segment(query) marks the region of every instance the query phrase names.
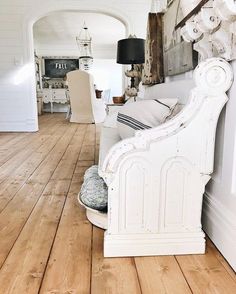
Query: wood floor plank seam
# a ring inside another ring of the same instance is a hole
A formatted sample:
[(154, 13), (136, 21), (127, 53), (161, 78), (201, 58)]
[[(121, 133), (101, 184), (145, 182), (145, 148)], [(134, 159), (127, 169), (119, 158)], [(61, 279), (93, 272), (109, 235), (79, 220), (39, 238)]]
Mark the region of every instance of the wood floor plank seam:
[(2, 150), (4, 146), (4, 148), (5, 148), (12, 145), (13, 144), (14, 144), (27, 136), (31, 136), (30, 135), (29, 133), (21, 133), (20, 135), (18, 134), (11, 134), (13, 135), (9, 137), (7, 141), (3, 139), (5, 138), (4, 137), (0, 138), (1, 145), (0, 150)]
[[(6, 202), (5, 206), (1, 207), (0, 208), (0, 213), (4, 210), (10, 201), (13, 200), (14, 197), (21, 188), (27, 181), (32, 175), (34, 172), (40, 165), (45, 159), (47, 156), (47, 154), (45, 154), (45, 155), (42, 159), (38, 164), (38, 165), (34, 167), (34, 168), (29, 174), (25, 180), (19, 185), (15, 192), (10, 196), (13, 196), (8, 199), (10, 200)], [(48, 154), (52, 150), (63, 135), (63, 132), (60, 137), (59, 135), (56, 141), (55, 141), (53, 145), (52, 145), (50, 150), (48, 150)], [(44, 144), (48, 142), (43, 142), (43, 143), (38, 149), (33, 152), (36, 153), (37, 153)], [(22, 165), (14, 172), (16, 173)], [(1, 191), (1, 186), (2, 182), (0, 185), (0, 189)]]
[[(64, 133), (62, 129), (61, 132), (61, 136), (60, 134), (50, 150), (46, 153), (44, 158), (43, 159), (38, 165), (37, 167), (43, 162), (51, 151), (52, 150), (63, 135)], [(45, 141), (37, 148), (39, 149), (34, 150), (32, 154), (30, 155), (26, 161), (34, 155), (38, 155), (37, 154), (42, 147), (48, 142), (48, 140), (52, 140), (52, 138), (50, 137)], [(22, 162), (18, 167), (13, 173), (13, 174), (17, 174), (17, 173), (25, 163), (26, 162)], [(6, 183), (8, 180), (8, 178), (6, 179), (0, 183), (0, 187), (5, 185), (3, 184)], [(24, 182), (25, 183), (30, 177), (37, 168), (33, 170), (33, 171)], [(0, 204), (0, 213), (3, 210)], [(15, 194), (14, 192), (14, 195), (18, 192), (20, 188), (18, 189), (17, 190)], [(11, 197), (12, 200), (15, 197)], [(12, 175), (11, 173), (11, 177), (12, 179)], [(21, 188), (23, 185), (22, 183)], [(5, 204), (4, 209), (6, 206)]]
[[(78, 160), (79, 155), (79, 151), (76, 157), (76, 160), (74, 168), (75, 170), (77, 160)], [(74, 145), (69, 143), (68, 147), (67, 148), (68, 151), (69, 146), (73, 146)], [(75, 131), (73, 136), (72, 137), (71, 141), (73, 141), (73, 138), (76, 132), (77, 131)], [(73, 176), (73, 171), (71, 174), (71, 180)], [(78, 147), (76, 145), (73, 147)], [(63, 209), (60, 211), (63, 212)], [(64, 158), (63, 156), (62, 159)], [(26, 223), (25, 226), (27, 225)], [(66, 197), (65, 198), (66, 200)], [(54, 235), (55, 237), (55, 234)]]
[(37, 134), (37, 138), (35, 135), (31, 140), (29, 135), (29, 142), (27, 141), (22, 145), (18, 147), (13, 147), (17, 149), (12, 151), (10, 147), (8, 150), (8, 153), (6, 157), (5, 155), (5, 158), (1, 160), (0, 165), (0, 169), (4, 169), (6, 164), (7, 164), (9, 160), (13, 160), (13, 158), (19, 156), (19, 154), (23, 151), (25, 151), (25, 148), (30, 144), (38, 139), (40, 142), (40, 138), (46, 137), (45, 135), (41, 134)]
[[(0, 272), (5, 263), (8, 257), (11, 252), (11, 251), (14, 247), (17, 242), (18, 239), (25, 226), (30, 218), (30, 217), (32, 214), (35, 208), (41, 197), (41, 195), (37, 200), (33, 207), (32, 208), (29, 215), (28, 216), (24, 224), (19, 231), (19, 233), (16, 238), (9, 251), (8, 254), (7, 254), (5, 259), (1, 265), (0, 263)], [(50, 181), (50, 179), (47, 184), (46, 183), (45, 188), (47, 185)], [(41, 194), (42, 195), (45, 189), (44, 189)]]
[(184, 275), (188, 281), (193, 293), (208, 293), (227, 294), (236, 292), (236, 285), (232, 278), (221, 263), (217, 258), (215, 254), (212, 250), (210, 246), (207, 246), (205, 254), (201, 255), (182, 255), (176, 256)]
[[(40, 195), (35, 203), (32, 208), (29, 214), (24, 223), (19, 231), (19, 232), (14, 241), (6, 257), (0, 266), (0, 272), (3, 266), (4, 266), (5, 262), (7, 259), (11, 251), (14, 247), (21, 233), (30, 217), (41, 196), (47, 185), (50, 181), (51, 178), (53, 174), (53, 172), (51, 176), (49, 179), (42, 190), (41, 194)], [(70, 141), (68, 142), (67, 146), (64, 151), (60, 158), (62, 158), (66, 151), (69, 145), (69, 142), (72, 140), (73, 136), (72, 136)], [(59, 164), (61, 159), (60, 159), (57, 164), (54, 170), (54, 173)], [(76, 131), (75, 129), (74, 134)]]
[[(24, 154), (25, 151), (23, 147), (19, 153), (17, 152), (14, 156), (10, 158), (2, 165), (0, 165), (0, 172), (3, 168), (3, 171), (5, 167), (10, 165), (10, 167), (12, 163), (13, 166), (12, 167), (13, 170), (15, 166), (14, 164), (16, 159), (17, 162), (18, 156), (19, 158), (22, 152)], [(38, 134), (38, 138), (37, 137), (33, 139), (32, 140), (32, 141), (36, 141), (35, 143), (38, 141), (36, 140), (40, 141), (41, 138), (45, 138), (45, 140), (42, 140), (40, 145), (38, 147), (39, 148), (44, 144), (46, 140), (50, 135), (45, 135), (41, 133), (42, 134)], [(31, 154), (37, 150), (37, 147), (34, 149), (30, 151), (32, 152), (28, 154), (29, 157)], [(0, 183), (3, 182), (4, 178), (2, 180), (1, 177), (1, 172), (0, 175)], [(59, 125), (59, 126), (57, 127), (62, 129), (63, 127)], [(13, 161), (13, 165), (12, 162), (9, 161)], [(28, 144), (30, 143), (29, 141)]]
[[(233, 269), (230, 265), (224, 258), (222, 255), (222, 259), (224, 259), (224, 263), (223, 264), (221, 258), (217, 257), (219, 256), (217, 254), (216, 257), (228, 273), (232, 279), (235, 284), (236, 284), (236, 277), (235, 273)], [(228, 268), (230, 268), (231, 272), (230, 273)], [(227, 268), (226, 266), (227, 263)], [(235, 276), (232, 276), (233, 275)]]
[(217, 247), (209, 237), (207, 237), (207, 246), (213, 247), (212, 248), (214, 251), (215, 255), (218, 260), (223, 266), (228, 273), (230, 275), (236, 285), (236, 276), (235, 272), (228, 262), (224, 258), (220, 252), (218, 251)]
[(175, 255), (174, 257), (180, 269), (180, 271), (181, 271), (184, 278), (188, 286), (190, 291), (192, 292), (190, 293), (194, 293), (189, 282), (188, 281), (188, 280), (180, 264), (177, 258), (176, 257)]
[[(42, 135), (49, 136), (40, 147), (34, 151), (25, 164), (21, 164), (18, 168), (14, 162), (15, 171), (8, 176), (26, 181), (6, 207), (0, 214), (0, 294), (63, 294), (67, 293), (80, 294), (171, 294), (204, 293), (227, 294), (236, 293), (236, 275), (211, 241), (207, 239), (205, 255), (162, 256), (121, 258), (103, 258), (103, 243), (104, 231), (90, 224), (86, 218), (85, 210), (77, 202), (77, 195), (82, 184), (85, 170), (93, 164), (97, 164), (98, 160), (100, 127), (95, 125), (79, 125), (71, 124), (64, 119), (64, 114), (46, 114), (39, 118), (40, 130), (37, 135), (31, 134), (36, 141)], [(14, 140), (15, 133), (13, 137), (8, 135), (0, 134), (1, 142), (6, 142), (10, 137)], [(14, 181), (9, 181), (10, 188), (9, 193), (14, 191)], [(36, 167), (32, 173), (28, 174), (28, 165), (31, 169), (31, 163)], [(55, 140), (50, 140), (51, 136), (60, 136)], [(37, 164), (42, 157), (37, 152), (42, 152), (43, 159)]]
[[(77, 129), (77, 127), (74, 131), (72, 136), (71, 137), (71, 138), (68, 143), (67, 146), (64, 151), (61, 155), (60, 160), (58, 160), (58, 162), (54, 169), (54, 171), (49, 179), (45, 185), (43, 191), (42, 189), (41, 195), (42, 195), (45, 189), (45, 188), (49, 182), (50, 182), (53, 175), (55, 171), (58, 167), (61, 161), (61, 160), (66, 152), (73, 138), (75, 133), (76, 133)], [(29, 217), (26, 219), (28, 220), (33, 211), (33, 210), (35, 206), (39, 200), (41, 196), (40, 196), (34, 206), (30, 213)], [(26, 221), (24, 225), (27, 223), (27, 221)], [(64, 136), (67, 134), (62, 135)], [(21, 228), (23, 229), (24, 226)]]
[[(60, 223), (63, 212), (66, 202), (67, 196), (66, 196), (62, 207), (59, 219), (56, 227), (55, 234), (53, 238), (52, 242), (48, 255), (45, 268), (44, 269), (42, 276), (41, 282), (39, 288), (37, 292), (39, 294), (41, 290), (42, 285), (44, 278), (47, 268), (47, 265), (49, 261), (50, 257), (53, 247), (56, 237), (57, 233)], [(70, 183), (67, 194), (68, 195), (71, 184), (71, 181)]]
[(90, 285), (89, 292), (90, 294), (92, 293), (92, 289), (91, 284), (92, 286), (92, 281), (93, 265), (93, 236), (94, 226), (92, 226), (91, 243), (90, 241), (91, 247), (91, 257), (90, 272)]
[[(4, 159), (4, 163), (0, 164), (0, 183), (7, 177), (3, 175), (2, 174), (1, 170), (5, 170), (7, 166), (8, 166), (15, 162), (16, 159), (21, 162), (21, 160), (24, 161), (24, 159), (28, 157), (44, 143), (50, 136), (51, 135), (46, 135), (41, 133), (40, 132), (36, 138), (36, 136), (28, 142), (26, 140), (26, 144), (22, 148), (17, 150), (12, 153), (7, 157)], [(12, 168), (13, 169), (9, 169), (8, 175), (14, 168), (14, 163)], [(25, 149), (28, 146), (30, 146), (31, 150)]]
[(136, 270), (138, 285), (139, 283), (140, 293), (143, 294), (141, 283), (139, 276), (138, 270), (137, 267), (135, 258), (133, 257), (132, 259), (134, 266)]
[[(41, 290), (44, 280), (46, 272), (47, 272), (49, 260), (50, 260), (52, 251), (53, 251), (55, 240), (56, 240), (58, 231), (61, 221), (64, 209), (68, 199), (68, 195), (70, 192), (71, 187), (73, 179), (74, 173), (76, 169), (79, 159), (80, 154), (82, 150), (82, 146), (83, 144), (82, 142), (80, 150), (78, 153), (78, 154), (75, 166), (73, 171), (72, 174), (68, 191), (67, 196), (65, 199), (65, 201), (62, 209), (61, 212), (60, 218), (58, 222), (56, 230), (51, 247), (49, 253), (46, 264), (43, 274), (42, 278), (38, 292), (38, 294), (40, 294)], [(85, 138), (86, 132), (86, 131), (85, 131), (83, 137), (83, 141), (82, 139), (83, 143)], [(87, 130), (87, 128), (85, 129)]]
[[(36, 272), (34, 273), (32, 273), (32, 277), (35, 277), (36, 279), (40, 279), (40, 275), (42, 274)], [(26, 291), (28, 292), (23, 291), (25, 292), (19, 291), (20, 292), (16, 291), (18, 292), (13, 292), (13, 293), (17, 294), (19, 293), (30, 294), (33, 292), (30, 292)], [(5, 266), (5, 262), (1, 268), (0, 273), (0, 278), (1, 280), (2, 271)], [(29, 219), (28, 219), (23, 228), (21, 231), (22, 234), (22, 232), (25, 228), (25, 227), (27, 224)], [(14, 249), (14, 246), (11, 251), (10, 251), (8, 256), (10, 256), (12, 253)], [(33, 210), (30, 215), (31, 216), (35, 211)], [(18, 237), (19, 238), (21, 237), (21, 233)], [(6, 292), (2, 293), (0, 292), (2, 294), (6, 294)], [(63, 202), (64, 203), (65, 201), (65, 196)], [(38, 203), (41, 199), (41, 196), (39, 200)], [(14, 245), (15, 247), (16, 242)], [(1, 292), (1, 288), (0, 290)], [(67, 191), (68, 193), (68, 190)], [(34, 208), (35, 210), (35, 207)]]
[[(9, 148), (8, 153), (9, 153), (7, 158), (3, 159), (6, 161), (0, 161), (0, 168), (5, 164), (6, 164), (8, 160), (12, 159), (13, 157), (19, 155), (17, 154), (23, 150), (24, 150), (25, 146), (29, 144), (44, 135), (51, 135), (53, 132), (53, 128), (50, 128), (51, 126), (56, 127), (62, 127), (63, 125), (63, 123), (59, 121), (58, 124), (53, 123), (53, 120), (52, 123), (47, 125), (47, 128), (44, 129), (36, 133), (31, 134), (29, 133), (25, 134), (27, 135), (26, 139), (25, 137), (21, 138), (21, 140), (19, 141), (26, 140), (26, 141), (23, 145), (19, 142), (17, 142), (18, 147), (13, 146), (16, 150), (13, 149), (12, 153), (11, 150), (10, 146), (6, 146)], [(48, 134), (48, 130), (49, 128), (50, 132)]]
[[(55, 265), (58, 272), (61, 262), (57, 265), (58, 255), (57, 257), (58, 252), (57, 248), (61, 243), (61, 235), (64, 234), (65, 241), (65, 245), (70, 246), (71, 250), (77, 250), (76, 244), (79, 246), (76, 242), (81, 233), (82, 235), (81, 228), (84, 233), (83, 229), (88, 230), (90, 237), (88, 236), (89, 245), (86, 249), (90, 248), (89, 253), (90, 263), (88, 276), (86, 278), (89, 276), (89, 282), (91, 277), (91, 253), (92, 231), (92, 226), (84, 216), (85, 221), (80, 220), (80, 211), (84, 209), (77, 203), (77, 196), (82, 184), (83, 173), (76, 173), (80, 166), (84, 172), (93, 163), (90, 161), (82, 162), (82, 167), (81, 165), (80, 156), (78, 153), (77, 161), (75, 167), (73, 171), (72, 183), (73, 187), (70, 191), (67, 197), (65, 207), (62, 218), (60, 222), (57, 233), (55, 241), (52, 250), (50, 258), (48, 262), (46, 272), (43, 280), (41, 285), (41, 289), (42, 293), (52, 293), (56, 292), (61, 293), (90, 293), (91, 282), (86, 285), (89, 286), (89, 290), (84, 289), (86, 283), (84, 278), (82, 284), (77, 281), (76, 284), (73, 284), (73, 280), (75, 283), (75, 275), (78, 279), (78, 274), (73, 275), (73, 270), (72, 272), (72, 276), (67, 272), (67, 276), (71, 283), (64, 285), (63, 281), (63, 276), (61, 276), (61, 280), (59, 288), (57, 288), (58, 284), (58, 279), (52, 285), (48, 279), (48, 275), (54, 275)], [(75, 220), (72, 225), (72, 233), (73, 231), (73, 226), (75, 223), (80, 223), (81, 227), (74, 235), (70, 237), (71, 232), (65, 233), (64, 229), (66, 224), (70, 223), (70, 218), (69, 214), (75, 214), (74, 208), (76, 207), (80, 209), (76, 213), (78, 220)], [(80, 153), (84, 150), (83, 147), (89, 143), (90, 139), (84, 137), (80, 152)], [(71, 256), (63, 255), (66, 260), (63, 259), (62, 262), (67, 262)], [(87, 257), (86, 253), (82, 258), (86, 264), (87, 262)], [(87, 130), (84, 135), (85, 135), (91, 131), (87, 125)], [(75, 237), (73, 240), (73, 246), (68, 240)], [(78, 256), (73, 257), (73, 261), (77, 261)], [(70, 268), (76, 265), (71, 261), (74, 264), (70, 264)], [(77, 273), (81, 272), (82, 278), (84, 273), (78, 270)], [(69, 207), (73, 211), (67, 212)], [(78, 285), (82, 285), (80, 287), (81, 290), (78, 289)], [(76, 192), (73, 190), (76, 185)], [(82, 245), (87, 241), (82, 241)], [(59, 272), (63, 275), (63, 270)], [(76, 292), (75, 287), (77, 290)]]

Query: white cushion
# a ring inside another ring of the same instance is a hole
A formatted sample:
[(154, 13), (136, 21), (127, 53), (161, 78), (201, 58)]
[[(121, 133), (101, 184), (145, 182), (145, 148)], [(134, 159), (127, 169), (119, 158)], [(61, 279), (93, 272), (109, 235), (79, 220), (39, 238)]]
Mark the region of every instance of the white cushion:
[(146, 86), (143, 85), (141, 81), (139, 84), (138, 98), (139, 96), (140, 99), (144, 99), (145, 95)]
[(117, 128), (117, 119), (118, 111), (116, 111), (106, 116), (105, 120), (103, 124), (104, 127), (113, 128)]
[(157, 126), (164, 122), (167, 117), (171, 114), (179, 99), (159, 99), (157, 100), (144, 100), (132, 103), (126, 104), (119, 111), (117, 118), (117, 125), (120, 136), (123, 139), (134, 136), (135, 135), (135, 131), (140, 130), (152, 128)]
[(117, 128), (105, 127), (103, 126), (101, 130), (100, 142), (99, 157), (99, 168), (101, 168), (104, 160), (105, 158), (112, 146), (119, 142), (121, 139), (119, 135), (118, 130)]

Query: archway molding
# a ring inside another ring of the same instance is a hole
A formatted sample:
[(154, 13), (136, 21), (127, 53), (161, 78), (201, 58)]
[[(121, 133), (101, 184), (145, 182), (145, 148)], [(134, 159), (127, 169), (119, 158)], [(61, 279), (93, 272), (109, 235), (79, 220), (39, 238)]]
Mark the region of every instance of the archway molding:
[[(34, 48), (33, 27), (34, 23), (40, 19), (56, 12), (73, 12), (101, 14), (109, 16), (114, 18), (121, 22), (124, 26), (126, 31), (126, 36), (127, 36), (134, 31), (133, 26), (128, 16), (124, 13), (115, 8), (108, 7), (104, 5), (93, 5), (92, 7), (88, 7), (88, 5), (79, 3), (76, 5), (69, 3), (61, 3), (57, 6), (51, 2), (51, 3), (32, 8), (32, 9), (25, 17), (23, 24), (23, 28), (24, 34), (23, 38), (24, 46), (24, 64), (34, 64)], [(28, 80), (28, 120), (31, 124), (35, 124), (35, 130), (38, 130), (37, 100), (36, 95), (36, 83), (35, 78), (32, 74)]]

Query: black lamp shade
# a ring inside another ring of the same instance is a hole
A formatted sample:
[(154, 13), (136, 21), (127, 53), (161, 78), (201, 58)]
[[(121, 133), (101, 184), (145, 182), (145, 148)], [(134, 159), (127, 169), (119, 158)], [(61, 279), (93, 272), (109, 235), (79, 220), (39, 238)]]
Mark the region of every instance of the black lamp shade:
[(118, 41), (117, 54), (117, 63), (122, 64), (141, 64), (145, 62), (145, 57), (144, 51), (145, 45), (145, 41), (144, 39), (136, 38), (126, 38), (128, 39), (123, 39)]

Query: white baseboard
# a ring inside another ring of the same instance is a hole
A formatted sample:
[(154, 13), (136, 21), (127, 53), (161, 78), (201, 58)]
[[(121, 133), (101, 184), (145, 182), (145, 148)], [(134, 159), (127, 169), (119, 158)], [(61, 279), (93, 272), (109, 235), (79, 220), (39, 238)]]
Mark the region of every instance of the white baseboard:
[(174, 234), (158, 234), (158, 236), (150, 235), (150, 237), (144, 236), (143, 239), (140, 235), (122, 236), (112, 236), (105, 233), (104, 244), (104, 257), (146, 256), (165, 255), (174, 255), (197, 254), (205, 254), (205, 240), (204, 235), (201, 231), (197, 233), (181, 234), (182, 233)]
[(236, 245), (236, 218), (228, 209), (212, 196), (208, 193), (205, 193), (204, 197), (203, 206), (203, 211), (202, 218), (203, 228), (206, 233), (210, 238), (222, 254), (232, 267), (236, 271), (236, 249), (235, 251)]
[(33, 120), (25, 120), (25, 121), (7, 122), (0, 122), (0, 132), (37, 132), (38, 130), (38, 125), (37, 121)]

